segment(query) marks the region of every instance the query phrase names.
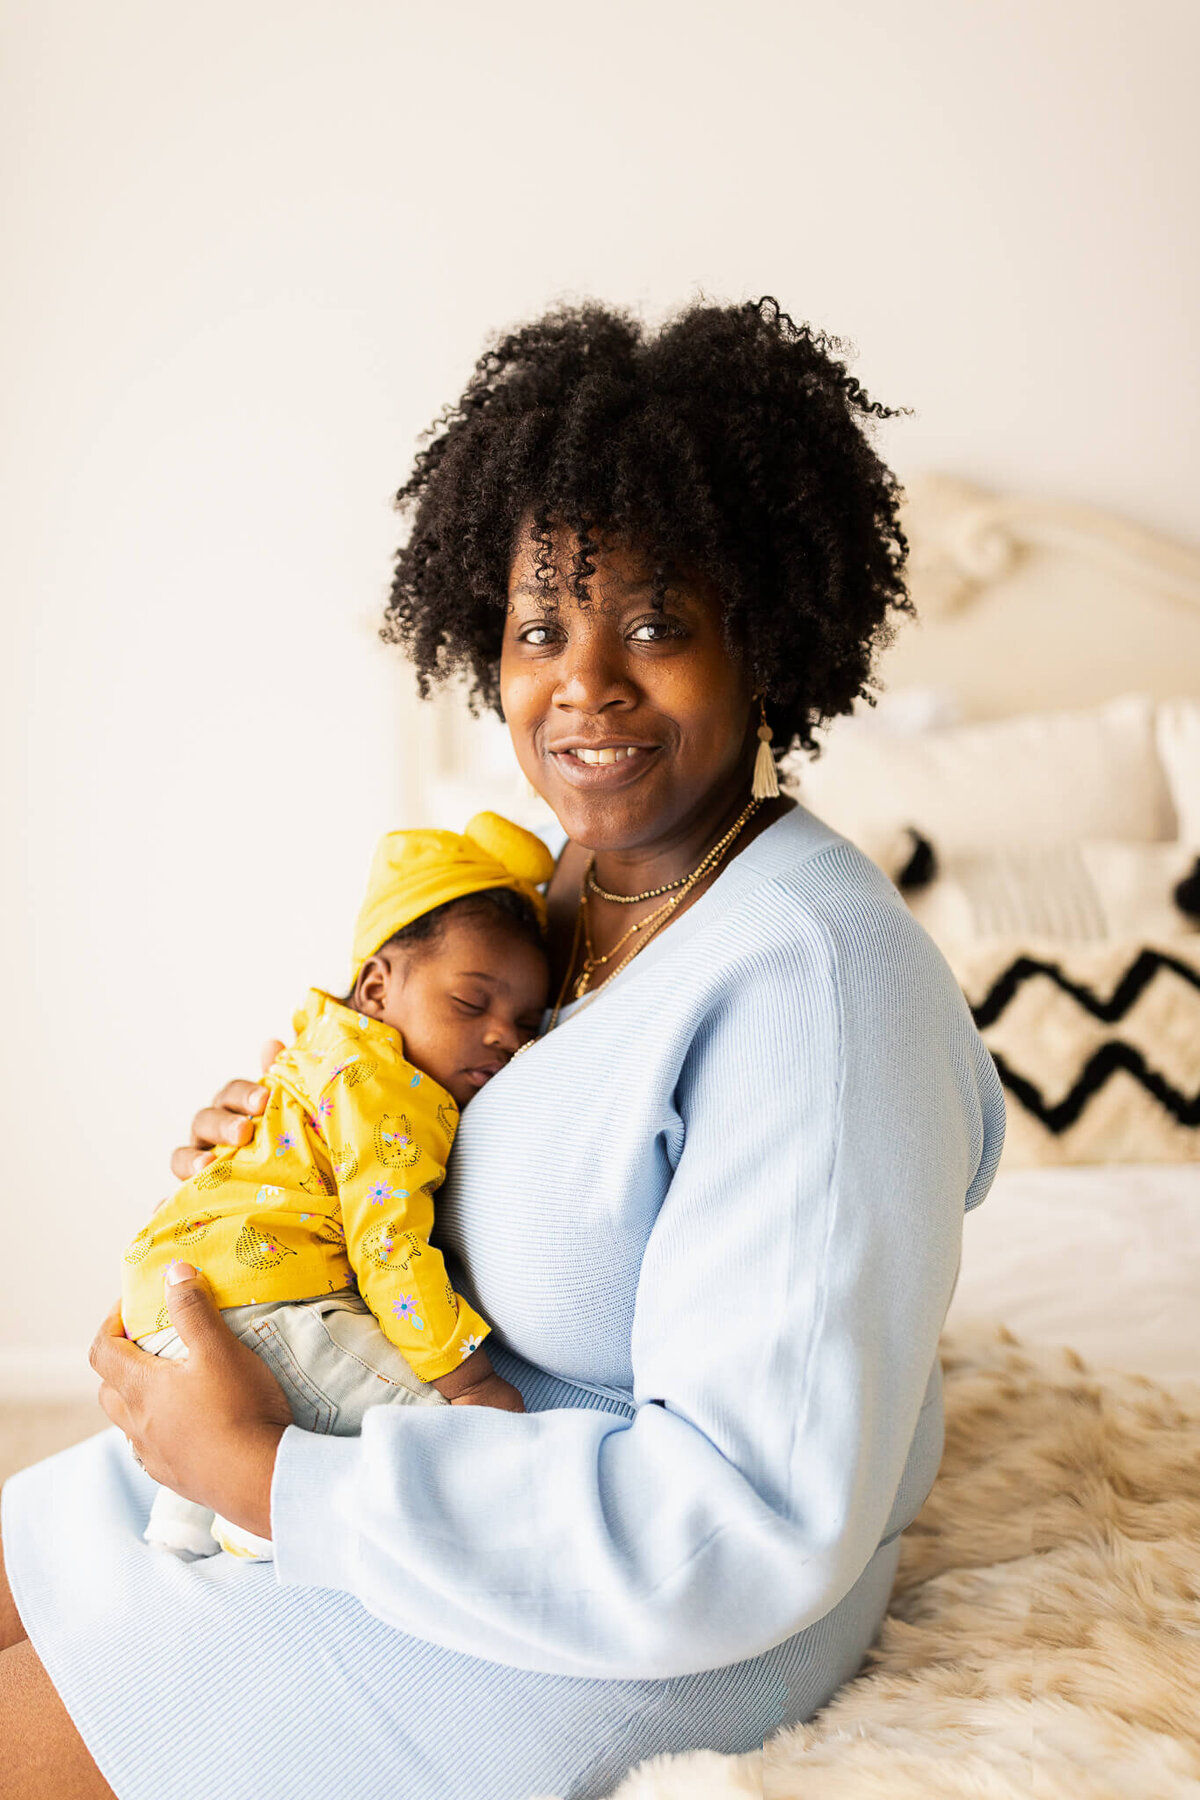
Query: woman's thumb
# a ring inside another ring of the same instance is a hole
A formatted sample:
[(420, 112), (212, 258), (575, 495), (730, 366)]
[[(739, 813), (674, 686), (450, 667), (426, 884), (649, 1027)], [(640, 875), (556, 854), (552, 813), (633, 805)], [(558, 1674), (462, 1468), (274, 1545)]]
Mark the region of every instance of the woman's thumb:
[(191, 1348), (222, 1323), (205, 1280), (191, 1264), (176, 1260), (168, 1266), (164, 1278), (164, 1290), (168, 1316), (184, 1345)]

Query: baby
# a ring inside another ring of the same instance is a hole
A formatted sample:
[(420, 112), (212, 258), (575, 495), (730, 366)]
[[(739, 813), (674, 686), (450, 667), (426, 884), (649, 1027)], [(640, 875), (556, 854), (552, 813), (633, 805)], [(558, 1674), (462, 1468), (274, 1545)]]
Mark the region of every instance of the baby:
[[(162, 1281), (170, 1263), (185, 1256), (203, 1273), (231, 1330), (266, 1360), (286, 1392), (298, 1426), (355, 1436), (367, 1407), (380, 1403), (489, 1405), (520, 1411), (520, 1395), (493, 1370), (484, 1341), (491, 1327), (451, 1288), (441, 1254), (429, 1244), (434, 1203), (463, 1107), (539, 1029), (550, 977), (542, 941), (546, 909), (538, 888), (552, 874), (553, 860), (539, 838), (491, 812), (473, 818), (464, 835), (432, 830), (389, 833), (377, 848), (353, 943), (354, 980), (344, 1002), (315, 989), (294, 1022), (298, 1037), (263, 1077), (269, 1098), (248, 1145), (220, 1154), (165, 1202), (125, 1251), (122, 1310), (126, 1333), (150, 1353), (178, 1358), (186, 1354), (166, 1315)], [(146, 1540), (187, 1558), (225, 1551), (269, 1561), (271, 1543), (161, 1488), (145, 1532)]]

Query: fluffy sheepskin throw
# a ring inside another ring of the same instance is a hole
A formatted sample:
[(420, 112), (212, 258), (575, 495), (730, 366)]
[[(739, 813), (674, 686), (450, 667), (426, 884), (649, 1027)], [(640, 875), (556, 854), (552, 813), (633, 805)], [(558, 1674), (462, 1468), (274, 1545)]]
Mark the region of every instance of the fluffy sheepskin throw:
[(1058, 1800), (1195, 1800), (1200, 1793), (1200, 1388), (1171, 1392), (1143, 1378), (1094, 1373), (1070, 1351), (1031, 1351), (997, 1330), (945, 1340), (947, 1446), (939, 1480), (906, 1537), (892, 1607), (864, 1670), (810, 1724), (780, 1732), (761, 1753), (731, 1759), (707, 1752), (644, 1763), (623, 1781), (612, 1800)]

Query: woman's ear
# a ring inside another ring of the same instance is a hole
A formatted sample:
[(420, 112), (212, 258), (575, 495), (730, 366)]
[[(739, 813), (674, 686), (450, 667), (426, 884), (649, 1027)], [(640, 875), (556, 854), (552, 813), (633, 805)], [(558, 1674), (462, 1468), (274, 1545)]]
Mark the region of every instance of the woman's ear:
[(369, 957), (360, 970), (354, 988), (352, 1002), (354, 1009), (366, 1015), (376, 1018), (382, 1017), (385, 1007), (390, 975), (389, 965), (383, 957), (377, 954)]

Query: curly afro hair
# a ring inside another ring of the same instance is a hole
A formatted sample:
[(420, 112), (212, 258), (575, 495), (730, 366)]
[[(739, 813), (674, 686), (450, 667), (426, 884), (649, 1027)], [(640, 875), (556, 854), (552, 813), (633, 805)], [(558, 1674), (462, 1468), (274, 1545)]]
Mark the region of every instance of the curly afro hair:
[(540, 579), (552, 586), (554, 532), (564, 527), (578, 538), (565, 586), (584, 605), (601, 536), (635, 544), (650, 560), (656, 603), (663, 604), (673, 580), (705, 576), (719, 593), (730, 649), (747, 656), (755, 687), (766, 697), (777, 753), (815, 748), (814, 727), (849, 709), (867, 690), (874, 656), (891, 637), (891, 614), (912, 611), (902, 576), (907, 547), (898, 519), (900, 486), (868, 442), (869, 421), (897, 415), (870, 398), (836, 355), (845, 345), (794, 321), (767, 297), (741, 306), (692, 306), (651, 336), (633, 316), (592, 303), (553, 311), (503, 337), (481, 357), (461, 399), (435, 423), (395, 504), (412, 524), (397, 564), (382, 636), (404, 646), (416, 666), (419, 692), (457, 672), (467, 672), (473, 701), (499, 710), (499, 662), (511, 563), (522, 521), (529, 519)]

